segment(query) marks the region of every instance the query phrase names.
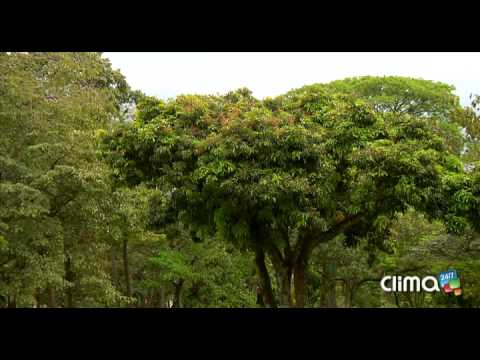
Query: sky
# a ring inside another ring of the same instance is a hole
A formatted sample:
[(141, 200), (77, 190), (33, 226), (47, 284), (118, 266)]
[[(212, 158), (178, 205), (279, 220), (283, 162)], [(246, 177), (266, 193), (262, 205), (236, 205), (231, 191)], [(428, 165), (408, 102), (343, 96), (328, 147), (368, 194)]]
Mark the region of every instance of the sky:
[(295, 88), (314, 83), (322, 83), (354, 76), (380, 76), (391, 75), (412, 77), (444, 82), (454, 86), (463, 106), (469, 104), (470, 93), (480, 94), (480, 52), (434, 53), (385, 53), (363, 52), (353, 53), (317, 52), (297, 53), (293, 52), (281, 53), (270, 52), (234, 53), (196, 52), (136, 53), (106, 52), (102, 55), (109, 59), (114, 69), (120, 69), (133, 89), (140, 90), (147, 94), (165, 99), (182, 94), (222, 94), (243, 87), (249, 88), (255, 97), (261, 99), (268, 96), (274, 97)]

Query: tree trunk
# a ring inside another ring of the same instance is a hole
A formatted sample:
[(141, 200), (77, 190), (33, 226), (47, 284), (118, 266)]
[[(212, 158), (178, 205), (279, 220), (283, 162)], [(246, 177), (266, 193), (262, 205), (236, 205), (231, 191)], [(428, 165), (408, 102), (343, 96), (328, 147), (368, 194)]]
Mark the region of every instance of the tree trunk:
[(51, 308), (56, 308), (57, 306), (54, 288), (50, 285), (49, 285), (47, 289), (48, 297), (48, 307)]
[(160, 308), (164, 308), (168, 306), (166, 306), (165, 289), (164, 288), (160, 288), (159, 290), (158, 288), (159, 302), (159, 306)]
[(400, 304), (398, 297), (397, 292), (392, 293), (394, 294), (395, 302), (397, 307), (399, 308), (401, 307)]
[(321, 304), (322, 307), (333, 308), (337, 308), (336, 299), (336, 287), (335, 274), (335, 270), (331, 268), (334, 267), (334, 264), (324, 264), (323, 269), (325, 274), (322, 278)]
[(347, 308), (351, 308), (352, 306), (351, 298), (350, 293), (350, 292), (347, 285), (345, 285), (345, 302), (344, 307)]
[(266, 307), (263, 297), (263, 296), (260, 285), (258, 285), (257, 288), (257, 297), (256, 304), (263, 308)]
[(177, 281), (179, 282), (174, 283), (174, 295), (173, 308), (182, 308), (183, 306), (182, 295), (183, 285), (184, 281), (183, 280)]
[(307, 263), (305, 258), (301, 257), (303, 258), (298, 259), (296, 264), (294, 268), (294, 285), (295, 303), (295, 307), (301, 308), (305, 307), (306, 298), (305, 275)]
[(118, 285), (118, 281), (119, 279), (117, 269), (116, 250), (115, 246), (113, 245), (111, 245), (110, 252), (111, 270), (111, 274), (112, 280), (115, 285)]
[(35, 303), (34, 307), (37, 308), (41, 308), (42, 306), (42, 298), (41, 289), (37, 288), (36, 290), (35, 288), (34, 300), (35, 298)]
[(123, 261), (124, 271), (126, 290), (126, 296), (130, 297), (132, 296), (131, 287), (131, 283), (129, 270), (128, 253), (128, 241), (126, 237), (123, 242)]
[(16, 308), (17, 306), (16, 301), (16, 297), (15, 295), (13, 296), (7, 296), (7, 307), (10, 308)]
[(293, 307), (292, 290), (292, 286), (293, 264), (291, 261), (291, 257), (283, 256), (278, 249), (273, 248), (269, 251), (269, 255), (273, 265), (275, 272), (277, 282), (278, 292), (278, 307)]
[(66, 290), (66, 307), (69, 308), (74, 308), (73, 293), (74, 279), (74, 275), (72, 271), (72, 267), (71, 260), (69, 256), (67, 256), (67, 259), (65, 263), (65, 279), (69, 282), (68, 286)]
[(329, 308), (335, 308), (337, 307), (336, 298), (336, 283), (331, 281), (330, 280), (327, 284), (325, 298), (325, 306)]
[(304, 308), (306, 305), (307, 292), (306, 285), (306, 271), (308, 266), (308, 262), (313, 250), (314, 241), (316, 235), (311, 233), (307, 233), (303, 238), (298, 239), (298, 243), (297, 246), (300, 246), (299, 251), (296, 256), (293, 270), (294, 274), (294, 284), (295, 306), (299, 308)]
[(353, 306), (354, 294), (355, 290), (354, 285), (352, 285), (349, 281), (345, 281), (344, 285), (345, 297), (345, 306), (346, 308), (350, 308)]
[(271, 284), (271, 280), (267, 269), (265, 263), (265, 255), (263, 249), (255, 249), (255, 262), (259, 279), (259, 290), (262, 296), (262, 300), (265, 306), (275, 308), (277, 307)]
[(292, 282), (292, 271), (289, 267), (285, 266), (283, 269), (279, 269), (278, 273), (279, 301), (279, 307), (293, 307), (293, 302), (291, 290)]

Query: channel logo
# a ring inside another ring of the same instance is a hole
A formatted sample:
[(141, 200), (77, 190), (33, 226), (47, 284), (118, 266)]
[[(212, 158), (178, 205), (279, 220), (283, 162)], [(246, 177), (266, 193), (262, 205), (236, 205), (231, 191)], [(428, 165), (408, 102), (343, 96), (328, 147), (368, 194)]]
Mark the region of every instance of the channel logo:
[(459, 278), (456, 270), (447, 270), (449, 271), (441, 272), (439, 275), (439, 279), (441, 290), (445, 292), (443, 293), (449, 294), (453, 292), (456, 296), (460, 296), (462, 293), (460, 278)]
[(450, 268), (450, 270), (442, 272), (437, 277), (433, 276), (428, 276), (421, 278), (417, 276), (384, 276), (380, 282), (381, 288), (386, 292), (418, 292), (422, 291), (429, 292), (438, 292), (442, 291), (446, 294), (450, 294), (452, 293), (456, 296), (460, 296), (462, 292), (460, 279), (456, 270)]

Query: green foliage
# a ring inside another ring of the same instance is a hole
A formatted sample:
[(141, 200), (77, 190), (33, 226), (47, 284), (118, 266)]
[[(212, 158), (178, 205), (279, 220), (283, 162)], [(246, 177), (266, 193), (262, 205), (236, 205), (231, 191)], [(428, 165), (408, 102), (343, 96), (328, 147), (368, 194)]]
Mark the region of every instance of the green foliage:
[(454, 87), (447, 84), (425, 80), (394, 76), (379, 77), (365, 76), (366, 77), (349, 78), (332, 82), (326, 85), (329, 91), (344, 93), (348, 94), (356, 98), (360, 98), (364, 99), (373, 105), (377, 111), (381, 111), (399, 113), (407, 113), (412, 115), (433, 117), (438, 116), (447, 119), (454, 108), (459, 106), (459, 98), (453, 94)]
[[(120, 103), (129, 99), (129, 89), (122, 75), (112, 70), (108, 62), (95, 53), (1, 53), (0, 58), (0, 160), (0, 199), (3, 205), (0, 211), (0, 236), (4, 239), (0, 252), (0, 296), (6, 297), (18, 306), (42, 306), (48, 303), (52, 306), (83, 306), (106, 305), (119, 294), (112, 288), (103, 261), (104, 248), (102, 242), (107, 235), (102, 228), (102, 219), (108, 215), (102, 212), (102, 201), (109, 196), (108, 171), (96, 156), (94, 130), (106, 128), (116, 119), (120, 118)], [(96, 289), (96, 295), (91, 295), (91, 287)]]
[(455, 87), (445, 84), (426, 80), (392, 76), (380, 77), (365, 76), (334, 81), (326, 85), (329, 92), (346, 94), (355, 98), (363, 99), (374, 107), (377, 112), (400, 114), (402, 113), (428, 119), (433, 129), (440, 134), (448, 148), (458, 154), (464, 149), (464, 139), (459, 130), (460, 119), (466, 116), (460, 105), (459, 98), (453, 93)]
[[(173, 297), (171, 305), (175, 304), (175, 288), (181, 284), (183, 293), (183, 306), (190, 307), (250, 307), (255, 306), (255, 294), (253, 290), (252, 275), (254, 271), (250, 257), (240, 254), (236, 250), (227, 248), (224, 244), (212, 239), (197, 243), (185, 239), (177, 248), (164, 247), (150, 260), (152, 273), (145, 284), (155, 288), (162, 287), (170, 290)], [(151, 279), (157, 279), (152, 283)]]
[[(372, 307), (479, 306), (479, 246), (480, 173), (478, 169), (478, 102), (475, 97), (470, 107), (462, 108), (450, 85), (418, 79), (395, 77), (361, 77), (305, 86), (277, 97), (258, 101), (246, 87), (220, 96), (182, 95), (166, 102), (130, 89), (124, 77), (98, 53), (32, 53), (0, 53), (0, 294), (0, 306), (39, 307), (116, 307), (120, 306), (195, 307), (316, 306)], [(457, 301), (443, 295), (383, 294), (376, 285), (383, 274), (432, 274), (454, 266), (464, 277), (465, 294)]]
[(248, 91), (242, 90), (223, 96), (182, 96), (164, 103), (152, 99), (137, 108), (141, 119), (132, 126), (124, 127), (104, 138), (104, 153), (118, 180), (132, 186), (142, 184), (159, 189), (168, 196), (162, 197), (161, 208), (165, 214), (156, 218), (158, 228), (179, 220), (198, 237), (205, 239), (214, 236), (232, 242), (240, 248), (267, 252), (278, 274), (286, 274), (293, 269), (281, 269), (281, 263), (304, 263), (318, 244), (344, 232), (348, 246), (353, 246), (363, 237), (370, 246), (384, 249), (392, 220), (398, 212), (403, 212), (412, 207), (432, 219), (444, 220), (448, 231), (459, 233), (466, 231), (478, 208), (469, 173), (465, 172), (458, 156), (458, 139), (463, 139), (452, 115), (460, 108), (450, 86), (421, 80), (398, 78), (362, 78), (305, 87), (263, 102), (253, 99)]

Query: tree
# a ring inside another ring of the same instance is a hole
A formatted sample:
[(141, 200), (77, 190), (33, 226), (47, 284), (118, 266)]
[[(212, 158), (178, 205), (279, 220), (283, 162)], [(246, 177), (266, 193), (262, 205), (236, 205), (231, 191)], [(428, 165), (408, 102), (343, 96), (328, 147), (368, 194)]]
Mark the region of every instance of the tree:
[[(223, 97), (182, 96), (169, 102), (159, 104), (160, 109), (154, 116), (113, 133), (105, 138), (105, 155), (118, 177), (131, 185), (144, 183), (164, 191), (167, 211), (163, 221), (179, 219), (199, 238), (215, 235), (254, 252), (264, 303), (268, 306), (305, 306), (305, 270), (314, 248), (344, 233), (348, 243), (354, 243), (361, 237), (366, 237), (371, 244), (381, 247), (394, 214), (412, 207), (433, 217), (443, 217), (450, 229), (460, 230), (461, 217), (444, 215), (456, 204), (444, 186), (444, 179), (466, 176), (457, 157), (447, 149), (437, 131), (417, 113), (380, 112), (364, 101), (330, 94), (321, 87), (307, 87), (290, 92), (276, 101), (278, 108), (272, 110), (246, 92), (239, 92)], [(275, 296), (266, 260), (271, 261), (278, 291)]]
[(363, 99), (373, 106), (377, 112), (400, 114), (407, 114), (426, 119), (445, 141), (448, 149), (459, 155), (464, 149), (465, 140), (459, 130), (459, 125), (466, 114), (465, 110), (461, 107), (459, 97), (452, 92), (456, 89), (453, 86), (439, 82), (405, 77), (393, 76), (376, 77), (370, 76), (349, 78), (328, 83), (324, 86), (329, 92), (346, 94), (356, 99)]
[(96, 156), (96, 130), (109, 127), (121, 118), (121, 103), (129, 100), (129, 89), (121, 73), (112, 70), (108, 62), (95, 53), (0, 53), (0, 197), (6, 205), (0, 212), (0, 234), (3, 246), (0, 250), (0, 275), (2, 279), (0, 293), (14, 306), (75, 306), (80, 298), (83, 306), (105, 305), (117, 300), (118, 294), (111, 285), (103, 258), (105, 234), (102, 228), (102, 218), (106, 217), (101, 204), (109, 195), (108, 170)]
[(251, 258), (248, 254), (242, 254), (223, 243), (210, 238), (200, 242), (195, 242), (188, 238), (182, 239), (171, 237), (170, 244), (163, 245), (154, 256), (150, 258), (147, 275), (141, 286), (160, 291), (161, 302), (157, 306), (167, 307), (254, 307), (256, 300)]
[[(315, 306), (330, 307), (334, 307), (341, 306), (350, 308), (357, 305), (358, 294), (362, 287), (370, 283), (374, 283), (378, 284), (383, 274), (383, 269), (375, 258), (372, 253), (373, 249), (369, 246), (367, 239), (361, 239), (357, 244), (349, 245), (345, 243), (345, 236), (341, 235), (332, 241), (326, 243), (322, 243), (313, 253), (312, 262), (309, 273), (309, 278), (316, 278), (312, 283), (310, 287), (311, 296), (311, 305)], [(379, 298), (378, 293), (372, 289), (368, 289)], [(371, 305), (376, 300), (370, 300)], [(336, 290), (341, 289), (341, 294)]]
[(460, 107), (459, 98), (453, 92), (456, 88), (447, 84), (427, 80), (395, 76), (376, 77), (370, 76), (348, 78), (331, 82), (325, 85), (327, 89), (336, 93), (343, 93), (351, 95), (355, 98), (359, 99), (363, 99), (373, 105), (376, 111), (381, 112), (404, 113), (422, 117), (438, 117), (447, 121), (451, 119), (452, 111)]

